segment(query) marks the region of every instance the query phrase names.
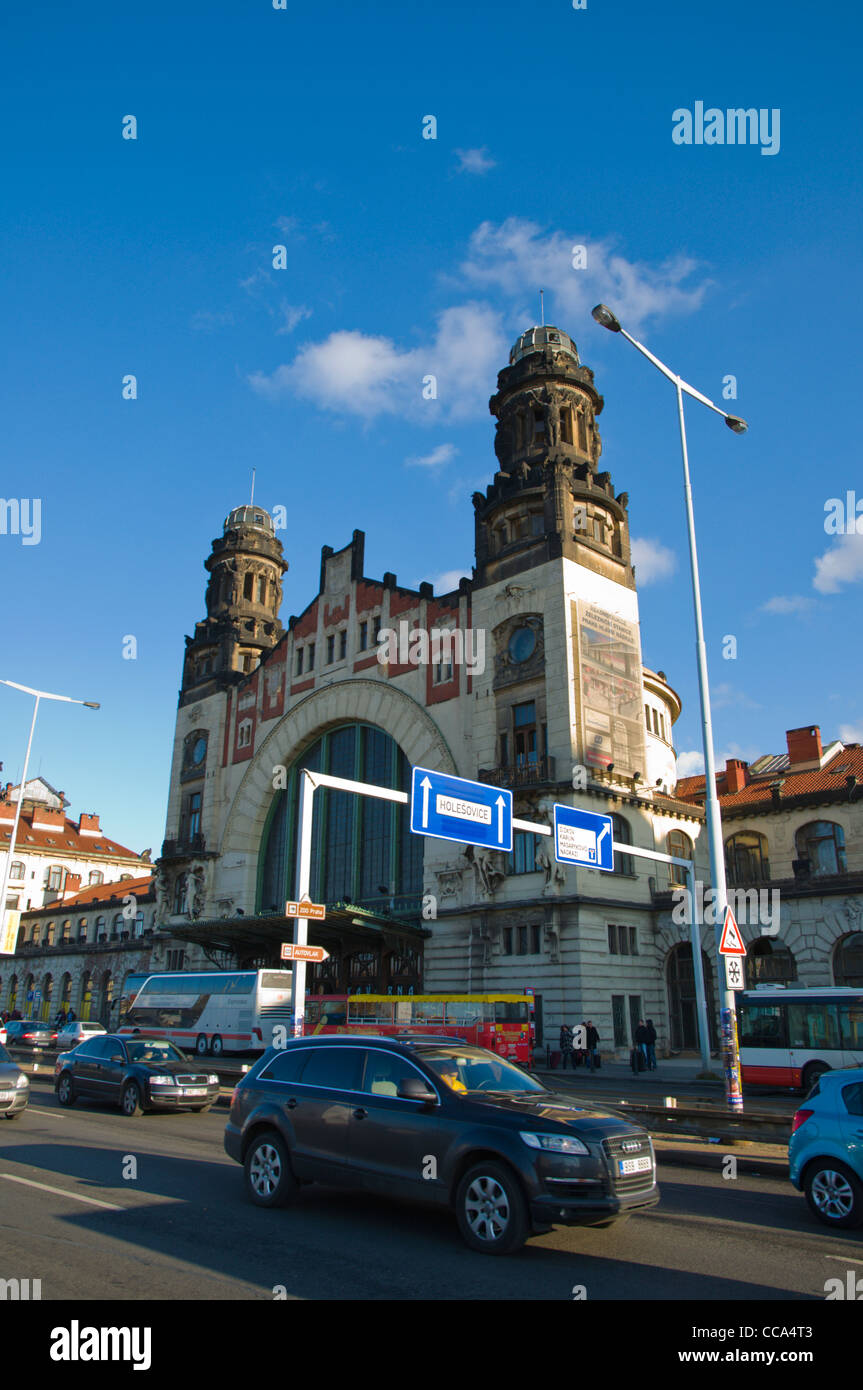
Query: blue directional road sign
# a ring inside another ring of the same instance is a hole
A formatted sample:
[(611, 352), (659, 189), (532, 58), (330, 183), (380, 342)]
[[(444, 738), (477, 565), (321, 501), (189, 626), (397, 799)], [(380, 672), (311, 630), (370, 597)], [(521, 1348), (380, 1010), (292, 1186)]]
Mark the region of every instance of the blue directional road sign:
[(611, 816), (568, 806), (554, 804), (554, 829), (555, 853), (557, 860), (563, 863), (613, 872), (613, 829)]
[(414, 833), (511, 852), (512, 839), (513, 796), (510, 790), (471, 781), (418, 767), (412, 769), (411, 829)]

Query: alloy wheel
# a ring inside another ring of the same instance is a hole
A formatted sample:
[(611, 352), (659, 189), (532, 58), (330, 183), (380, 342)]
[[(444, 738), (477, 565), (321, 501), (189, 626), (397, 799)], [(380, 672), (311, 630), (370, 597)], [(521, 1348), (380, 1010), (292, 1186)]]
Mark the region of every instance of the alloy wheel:
[(256, 1149), (250, 1164), (249, 1179), (255, 1194), (263, 1198), (270, 1198), (278, 1188), (282, 1175), (281, 1159), (278, 1151), (272, 1144), (264, 1143)]
[(471, 1183), (465, 1196), (464, 1206), (466, 1219), (471, 1230), (478, 1239), (489, 1242), (498, 1241), (504, 1234), (510, 1221), (510, 1204), (506, 1191), (495, 1178), (488, 1176), (477, 1176)]
[(831, 1220), (837, 1220), (847, 1218), (853, 1210), (854, 1202), (854, 1192), (846, 1176), (841, 1172), (825, 1168), (817, 1174), (811, 1184), (812, 1200), (819, 1213)]

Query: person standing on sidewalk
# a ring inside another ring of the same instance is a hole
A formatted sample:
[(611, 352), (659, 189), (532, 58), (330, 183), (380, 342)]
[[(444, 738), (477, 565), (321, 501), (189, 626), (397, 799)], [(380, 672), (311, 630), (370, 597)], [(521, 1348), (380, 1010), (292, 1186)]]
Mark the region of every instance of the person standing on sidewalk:
[(646, 1027), (648, 1035), (647, 1050), (647, 1060), (648, 1070), (657, 1070), (655, 1046), (657, 1039), (657, 1034), (655, 1028), (651, 1019), (646, 1019)]
[(639, 1019), (637, 1028), (635, 1034), (635, 1043), (641, 1054), (644, 1061), (644, 1067), (647, 1068), (649, 1063), (648, 1052), (648, 1045), (650, 1038), (650, 1034), (646, 1026), (644, 1019)]
[(585, 1025), (586, 1033), (586, 1050), (588, 1070), (592, 1073), (597, 1067), (597, 1053), (599, 1042), (599, 1035), (597, 1030), (593, 1025), (591, 1020), (587, 1020)]
[(571, 1027), (564, 1023), (560, 1025), (559, 1048), (561, 1055), (561, 1070), (566, 1069), (568, 1059), (574, 1070), (574, 1059), (572, 1054), (573, 1034)]

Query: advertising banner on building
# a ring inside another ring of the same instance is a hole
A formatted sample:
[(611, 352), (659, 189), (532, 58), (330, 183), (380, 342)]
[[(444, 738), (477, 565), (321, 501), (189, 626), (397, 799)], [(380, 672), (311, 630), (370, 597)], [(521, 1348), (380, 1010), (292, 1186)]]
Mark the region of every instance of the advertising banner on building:
[(7, 910), (0, 935), (0, 955), (14, 955), (16, 950), (21, 913), (16, 910)]
[(591, 602), (579, 601), (575, 604), (577, 624), (574, 639), (579, 673), (581, 736), (584, 764), (603, 770), (613, 765), (616, 772), (631, 776), (636, 770), (644, 776), (645, 758), (641, 656), (638, 625)]

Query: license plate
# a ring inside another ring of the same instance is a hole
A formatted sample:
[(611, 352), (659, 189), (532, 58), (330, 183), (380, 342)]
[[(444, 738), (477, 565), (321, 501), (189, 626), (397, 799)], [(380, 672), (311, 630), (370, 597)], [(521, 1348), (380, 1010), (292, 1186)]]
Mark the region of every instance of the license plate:
[(619, 1160), (619, 1175), (626, 1175), (649, 1170), (652, 1165), (650, 1156), (643, 1156), (638, 1158)]
[(185, 1096), (197, 1097), (198, 1096), (206, 1096), (206, 1088), (183, 1088), (181, 1093)]
[(0, 1104), (8, 1103), (14, 1100), (15, 1093), (11, 1091), (9, 1092), (0, 1092)]

